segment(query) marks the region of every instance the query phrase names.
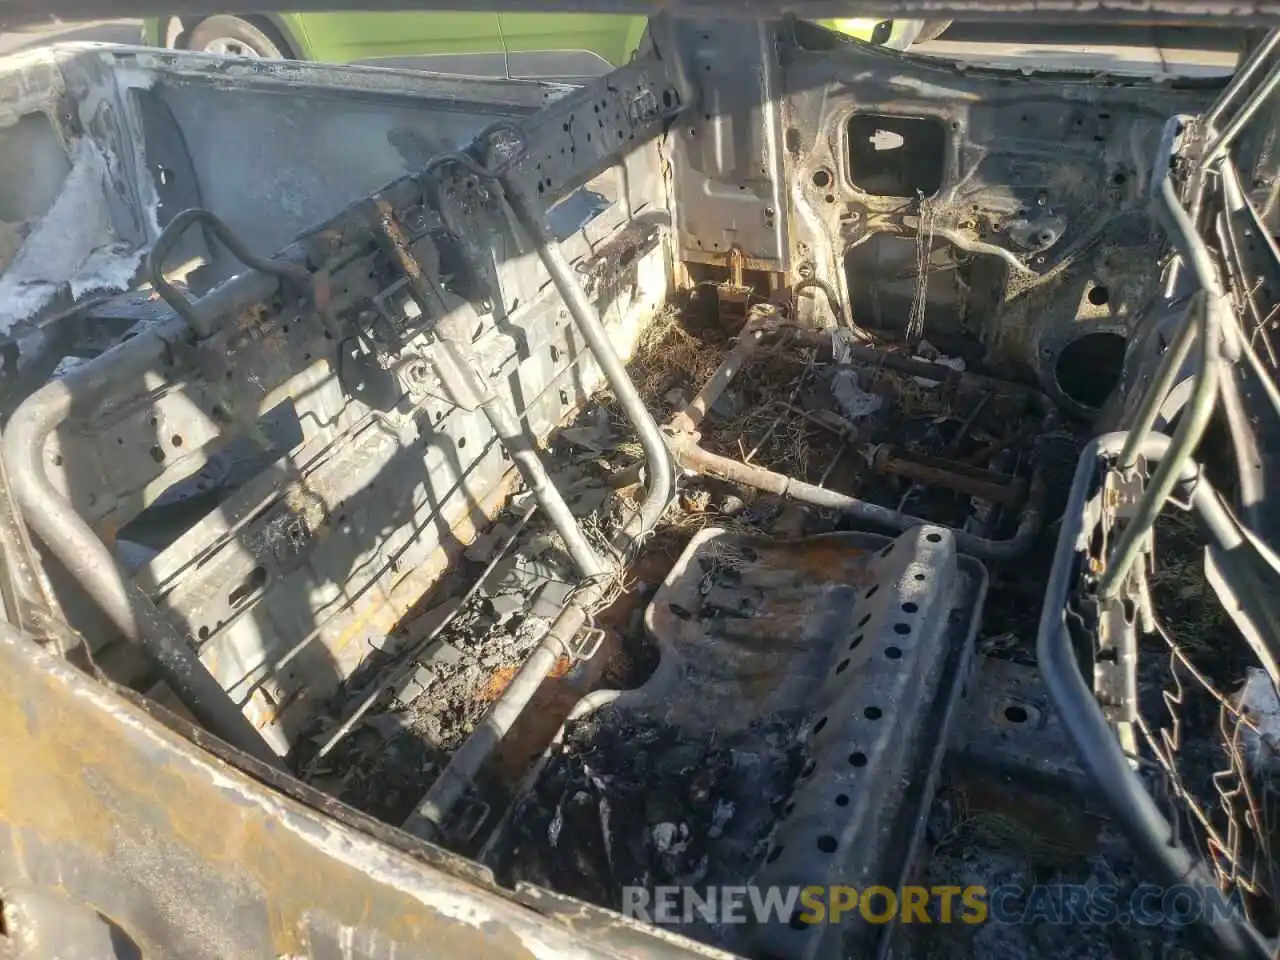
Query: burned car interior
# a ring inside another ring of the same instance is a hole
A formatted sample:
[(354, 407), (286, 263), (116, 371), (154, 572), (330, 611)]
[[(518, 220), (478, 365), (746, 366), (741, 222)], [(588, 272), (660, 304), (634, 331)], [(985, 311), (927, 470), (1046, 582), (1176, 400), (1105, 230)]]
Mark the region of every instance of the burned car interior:
[[(1233, 75), (1155, 80), (1118, 73), (1013, 71), (874, 47), (802, 20), (683, 19), (659, 13), (633, 61), (581, 86), (70, 43), (0, 59), (0, 545), (3, 549), (4, 933), (18, 951), (55, 943), (75, 956), (230, 956), (1271, 957), (1276, 949), (1280, 776), (1280, 560), (1277, 222), (1280, 32), (1250, 31)], [(652, 922), (625, 913), (629, 889), (1004, 883), (1213, 886), (1242, 905), (1230, 918), (1171, 926), (1014, 928), (874, 922), (855, 910), (841, 922)]]

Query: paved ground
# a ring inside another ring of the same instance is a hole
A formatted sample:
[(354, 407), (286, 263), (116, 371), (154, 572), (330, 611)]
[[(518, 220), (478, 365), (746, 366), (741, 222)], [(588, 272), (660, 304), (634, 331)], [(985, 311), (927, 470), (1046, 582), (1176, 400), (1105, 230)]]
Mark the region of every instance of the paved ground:
[[(1083, 66), (1101, 71), (1193, 75), (1230, 73), (1236, 60), (1231, 39), (1209, 29), (1185, 30), (1162, 28), (1067, 28), (1042, 25), (956, 24), (940, 39), (920, 46), (918, 51), (972, 62), (1078, 69)], [(79, 24), (15, 33), (0, 33), (0, 56), (52, 42), (67, 41), (139, 42), (141, 21), (123, 19)]]

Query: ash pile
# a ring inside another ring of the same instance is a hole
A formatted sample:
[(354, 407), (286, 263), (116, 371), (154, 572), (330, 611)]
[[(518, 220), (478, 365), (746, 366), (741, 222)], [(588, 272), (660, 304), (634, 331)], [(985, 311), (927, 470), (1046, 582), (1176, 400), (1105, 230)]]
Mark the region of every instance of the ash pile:
[[(640, 711), (605, 707), (595, 714), (567, 723), (563, 739), (553, 746), (530, 791), (514, 807), (509, 826), (490, 859), (503, 883), (529, 882), (616, 910), (623, 910), (623, 887), (696, 887), (747, 884), (767, 854), (769, 835), (807, 758), (797, 722), (765, 717), (737, 736), (696, 735)], [(691, 933), (708, 942), (720, 939), (709, 929)]]
[[(435, 593), (435, 605), (411, 619), (348, 685), (346, 695), (336, 698), (305, 744), (313, 750), (299, 749), (294, 765), (313, 786), (380, 819), (400, 823), (412, 810), (428, 786), (511, 681), (573, 589), (570, 559), (553, 535), (537, 528), (525, 531), (512, 551), (485, 578), (475, 596), (432, 638), (485, 558), (508, 533), (509, 520), (500, 522), (468, 549), (460, 568)], [(348, 715), (384, 677), (388, 664), (426, 638), (431, 638), (400, 681), (387, 687), (360, 723), (329, 752), (319, 757), (314, 748), (328, 742), (339, 718)]]

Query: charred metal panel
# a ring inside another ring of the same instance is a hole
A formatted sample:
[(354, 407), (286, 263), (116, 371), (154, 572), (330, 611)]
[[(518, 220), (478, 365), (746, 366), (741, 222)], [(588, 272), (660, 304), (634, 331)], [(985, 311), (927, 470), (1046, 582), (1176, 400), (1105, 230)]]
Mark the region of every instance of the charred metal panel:
[[(958, 68), (848, 41), (799, 22), (765, 30), (756, 43), (745, 27), (684, 27), (691, 72), (703, 89), (701, 106), (672, 131), (676, 225), (683, 260), (730, 267), (729, 249), (737, 244), (751, 267), (825, 280), (842, 298), (854, 321), (901, 339), (915, 313), (923, 323), (923, 336), (950, 352), (1036, 376), (1056, 401), (1082, 411), (1091, 405), (1058, 382), (1063, 351), (1085, 334), (1129, 335), (1142, 306), (1155, 291), (1165, 239), (1148, 213), (1149, 161), (1168, 114), (1206, 105), (1218, 84), (1192, 81), (1156, 86), (1146, 81), (1027, 75), (987, 68)], [(922, 261), (928, 278), (926, 302), (914, 306)], [(764, 107), (775, 99), (780, 105), (775, 118)]]
[[(980, 356), (1035, 372), (1055, 400), (1070, 402), (1055, 377), (1056, 360), (1066, 345), (1087, 332), (1129, 332), (1139, 309), (1155, 290), (1164, 238), (1147, 211), (1148, 163), (1168, 114), (1207, 102), (1209, 90), (1154, 88), (1149, 84), (991, 75), (918, 62), (901, 55), (841, 43), (821, 52), (792, 49), (785, 67), (789, 124), (799, 132), (792, 200), (799, 225), (822, 224), (804, 237), (814, 249), (849, 256), (878, 235), (904, 238), (896, 269), (882, 261), (879, 270), (848, 275), (849, 289), (880, 297), (884, 324), (901, 332), (911, 311), (917, 270), (914, 249), (923, 240), (928, 248), (930, 281), (952, 282), (951, 293), (929, 301), (924, 310), (924, 336), (968, 338)], [(851, 136), (870, 140), (856, 148), (901, 155), (900, 163), (941, 162), (944, 177), (935, 197), (884, 195), (860, 188)], [(946, 133), (940, 157), (936, 141), (891, 120), (917, 118)], [(914, 162), (910, 154), (921, 149), (930, 155)], [(821, 274), (825, 265), (815, 256), (814, 268)]]
[[(1040, 791), (1045, 794), (1087, 796), (1089, 781), (1035, 666), (981, 655), (976, 661), (966, 689), (963, 710), (951, 747), (955, 752), (948, 762), (954, 774), (963, 779), (990, 779)], [(1018, 805), (1018, 797), (1010, 797), (1011, 805)]]
[[(170, 319), (121, 348), (133, 357), (128, 377), (113, 353), (93, 362), (114, 385), (106, 402), (76, 412), (48, 442), (44, 465), (52, 481), (106, 540), (141, 544), (157, 554), (133, 573), (171, 621), (199, 647), (202, 659), (282, 753), (317, 707), (385, 638), (501, 504), (513, 472), (482, 413), (452, 405), (433, 371), (434, 326), (441, 322), (462, 325), (476, 370), (507, 394), (534, 437), (543, 437), (598, 388), (601, 375), (547, 281), (545, 270), (490, 185), (445, 167), (426, 181), (405, 177), (304, 235), (290, 253), (319, 272), (314, 291), (281, 291), (227, 317), (203, 340)], [(563, 238), (562, 249), (581, 272), (621, 352), (628, 355), (642, 323), (659, 309), (668, 292), (665, 204), (652, 137), (688, 98), (678, 70), (643, 57), (609, 80), (564, 98), (526, 124), (528, 152), (521, 166)], [(398, 223), (411, 253), (425, 268), (421, 294), (407, 278), (381, 230), (388, 217)], [(383, 123), (386, 97), (377, 98), (370, 123)]]
[(780, 92), (776, 32), (772, 25), (690, 21), (681, 23), (680, 38), (691, 73), (702, 91), (700, 107), (672, 130), (672, 185), (676, 206), (680, 256), (688, 262), (724, 264), (735, 247), (750, 269), (783, 272), (787, 270), (787, 218), (780, 205), (784, 194)]
[[(841, 533), (783, 542), (710, 527), (692, 539), (647, 608), (646, 626), (662, 653), (654, 674), (636, 690), (600, 690), (579, 701), (555, 743), (531, 772), (481, 858), (532, 896), (534, 884), (617, 909), (625, 904), (621, 884), (658, 888), (668, 883), (714, 889), (751, 882), (763, 890), (841, 883), (898, 885), (911, 869), (981, 615), (987, 575), (980, 562), (959, 556), (950, 532), (925, 524), (893, 539), (875, 534)], [(869, 956), (886, 931), (832, 923), (808, 926), (783, 915), (738, 926), (685, 917), (680, 930), (745, 956), (812, 957)], [(655, 817), (679, 826), (681, 840), (649, 859), (639, 838), (661, 827)]]
[[(921, 525), (891, 541), (866, 562), (869, 577), (850, 577), (830, 592), (845, 595), (844, 616), (829, 621), (826, 631), (838, 638), (829, 658), (823, 684), (810, 699), (808, 760), (772, 835), (766, 864), (754, 881), (762, 886), (849, 883), (861, 889), (880, 882), (899, 889), (911, 876), (960, 693), (967, 678), (986, 591), (987, 575), (982, 563), (959, 556), (949, 531)], [(790, 918), (757, 927), (751, 951), (796, 957), (886, 956), (893, 927), (862, 922), (798, 925)]]
[(38, 932), (49, 951), (78, 956), (95, 922), (107, 922), (107, 940), (121, 956), (244, 957), (354, 957), (363, 960), (443, 956), (532, 958), (698, 956), (706, 952), (590, 907), (558, 923), (514, 903), (474, 865), (361, 816), (273, 770), (258, 767), (264, 785), (219, 758), (228, 748), (203, 736), (212, 754), (60, 659), (48, 655), (6, 625), (0, 633), (0, 732), (8, 761), (0, 774), (0, 883), (25, 909), (6, 913), (6, 936), (23, 943)]
[[(250, 250), (265, 255), (393, 179), (420, 169), (431, 155), (462, 145), (493, 119), (526, 117), (569, 90), (555, 84), (439, 78), (419, 73), (297, 63), (230, 61), (210, 56), (121, 47), (106, 49), (66, 44), (7, 58), (0, 66), (0, 169), (24, 169), (32, 173), (0, 177), (0, 267), (5, 303), (0, 309), (0, 338), (18, 334), (92, 296), (126, 289), (137, 276), (146, 248), (176, 213), (193, 205), (209, 209), (230, 225)], [(201, 291), (239, 269), (223, 249), (191, 232), (166, 264)], [(66, 234), (82, 246), (39, 247), (42, 229), (51, 239)], [(30, 263), (18, 258), (26, 241)]]

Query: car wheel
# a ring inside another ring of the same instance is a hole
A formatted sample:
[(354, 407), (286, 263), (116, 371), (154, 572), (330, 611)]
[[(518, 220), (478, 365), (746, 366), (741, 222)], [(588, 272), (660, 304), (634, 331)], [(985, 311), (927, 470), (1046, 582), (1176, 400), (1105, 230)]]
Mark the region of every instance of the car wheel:
[(915, 40), (916, 43), (920, 43), (934, 40), (941, 36), (951, 25), (953, 21), (949, 19), (935, 19), (924, 21), (920, 31)]
[(291, 56), (288, 48), (268, 24), (255, 22), (234, 16), (218, 15), (203, 20), (192, 29), (187, 39), (187, 47), (192, 50), (229, 56), (282, 59)]

